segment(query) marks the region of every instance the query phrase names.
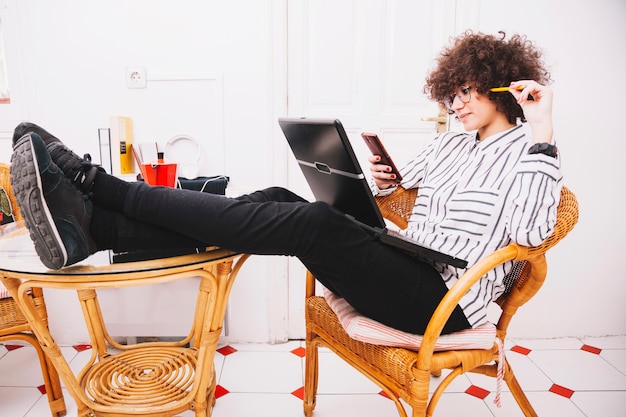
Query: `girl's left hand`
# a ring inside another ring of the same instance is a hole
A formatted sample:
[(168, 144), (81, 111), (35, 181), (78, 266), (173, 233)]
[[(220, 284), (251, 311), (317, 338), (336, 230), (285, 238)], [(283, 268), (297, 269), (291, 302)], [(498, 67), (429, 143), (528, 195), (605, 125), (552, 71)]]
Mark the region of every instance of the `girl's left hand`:
[[(509, 92), (516, 98), (518, 103), (522, 108), (525, 117), (533, 132), (533, 136), (536, 142), (551, 142), (552, 134), (552, 110), (553, 92), (551, 88), (540, 84), (532, 80), (519, 80), (511, 83)], [(520, 86), (524, 88), (520, 91), (516, 88)]]

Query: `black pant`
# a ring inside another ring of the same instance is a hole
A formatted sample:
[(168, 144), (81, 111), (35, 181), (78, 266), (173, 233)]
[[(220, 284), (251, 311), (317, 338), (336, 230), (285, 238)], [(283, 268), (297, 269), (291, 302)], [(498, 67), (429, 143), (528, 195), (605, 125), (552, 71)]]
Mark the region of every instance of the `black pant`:
[[(286, 189), (274, 187), (236, 198), (185, 190), (148, 186), (142, 183), (131, 183), (123, 205), (123, 216), (95, 207), (92, 224), (107, 216), (111, 224), (107, 230), (115, 235), (105, 247), (121, 250), (186, 247), (216, 245), (230, 250), (253, 254), (296, 256), (324, 286), (344, 298), (362, 314), (395, 328), (413, 333), (422, 334), (435, 308), (448, 289), (434, 268), (380, 242), (329, 205), (320, 202), (310, 203)], [(446, 333), (470, 327), (458, 305), (444, 329)], [(98, 233), (91, 226), (95, 241)], [(104, 200), (101, 196), (95, 202)]]

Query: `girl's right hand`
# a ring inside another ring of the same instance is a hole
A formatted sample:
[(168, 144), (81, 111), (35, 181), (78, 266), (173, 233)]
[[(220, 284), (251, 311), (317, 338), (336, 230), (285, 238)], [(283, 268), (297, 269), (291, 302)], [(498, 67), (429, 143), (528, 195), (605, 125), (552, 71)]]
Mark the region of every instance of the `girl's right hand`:
[(381, 164), (379, 163), (380, 159), (381, 159), (379, 155), (372, 155), (367, 158), (370, 163), (370, 169), (371, 175), (375, 183), (379, 189), (386, 189), (398, 185), (396, 175), (391, 173), (392, 169), (390, 166)]

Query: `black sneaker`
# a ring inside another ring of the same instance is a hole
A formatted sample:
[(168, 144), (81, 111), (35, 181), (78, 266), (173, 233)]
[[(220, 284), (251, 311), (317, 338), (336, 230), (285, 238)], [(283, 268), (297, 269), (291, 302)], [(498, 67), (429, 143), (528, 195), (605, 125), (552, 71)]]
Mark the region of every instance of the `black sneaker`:
[(16, 198), (37, 253), (45, 267), (56, 269), (79, 262), (97, 250), (96, 246), (88, 233), (92, 210), (92, 202), (74, 187), (52, 160), (41, 137), (36, 133), (28, 133), (15, 143), (11, 163), (11, 182)]
[(19, 140), (19, 139), (28, 133), (35, 133), (39, 135), (45, 144), (53, 161), (63, 172), (65, 176), (69, 179), (85, 194), (89, 193), (98, 170), (104, 170), (91, 162), (91, 156), (87, 154), (82, 158), (76, 154), (63, 144), (62, 141), (41, 127), (33, 123), (27, 122), (22, 122), (14, 129), (13, 138), (13, 147)]
[(47, 145), (53, 142), (57, 142), (61, 143), (61, 141), (57, 138), (39, 126), (33, 123), (29, 122), (22, 122), (18, 124), (14, 130), (13, 135), (12, 142), (14, 147), (19, 140), (29, 132), (37, 133), (41, 138), (46, 145)]

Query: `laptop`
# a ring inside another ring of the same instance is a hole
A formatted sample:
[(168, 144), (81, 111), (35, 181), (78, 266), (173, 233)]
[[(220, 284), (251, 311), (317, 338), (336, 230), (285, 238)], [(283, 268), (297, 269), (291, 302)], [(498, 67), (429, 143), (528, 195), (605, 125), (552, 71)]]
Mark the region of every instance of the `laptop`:
[(388, 229), (372, 194), (367, 180), (362, 171), (346, 133), (340, 121), (335, 119), (283, 118), (279, 118), (278, 122), (284, 134), (316, 200), (325, 202), (338, 209), (366, 230), (379, 238), (382, 243), (395, 247), (423, 260), (441, 262), (464, 269), (467, 265), (466, 261), (421, 245), (408, 237)]

